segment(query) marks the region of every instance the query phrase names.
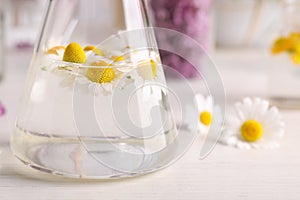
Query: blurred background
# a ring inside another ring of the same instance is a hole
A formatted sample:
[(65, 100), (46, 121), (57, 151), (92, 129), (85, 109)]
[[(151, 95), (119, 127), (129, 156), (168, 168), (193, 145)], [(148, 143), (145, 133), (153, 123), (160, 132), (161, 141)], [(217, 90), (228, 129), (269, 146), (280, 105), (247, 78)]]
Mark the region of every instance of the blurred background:
[(36, 39), (42, 18), (46, 3), (46, 0), (1, 0), (1, 4), (2, 26), (4, 37), (4, 44), (5, 48), (14, 49), (12, 48), (21, 49), (32, 49), (33, 46)]
[[(201, 36), (201, 41), (205, 48), (215, 49), (222, 48), (264, 48), (279, 30), (283, 19), (279, 19), (282, 11), (282, 2), (289, 3), (294, 2), (295, 5), (297, 1), (285, 0), (212, 0), (149, 0), (153, 9), (155, 24), (159, 26), (171, 28), (185, 33), (193, 37)], [(4, 36), (4, 45), (6, 48), (31, 49), (35, 41), (40, 25), (47, 0), (1, 0), (1, 31)]]
[[(283, 21), (291, 21), (287, 14), (292, 12), (290, 7), (288, 11), (284, 10), (284, 4), (288, 4), (294, 7), (300, 6), (297, 1), (289, 0), (149, 0), (153, 14), (152, 19), (152, 23), (156, 26), (172, 29), (183, 33), (197, 40), (210, 54), (214, 58), (214, 54), (219, 54), (218, 58), (226, 57), (227, 53), (235, 50), (239, 54), (229, 54), (238, 60), (240, 55), (245, 52), (248, 56), (253, 52), (261, 52), (267, 55), (271, 44), (277, 36), (283, 34), (282, 24), (287, 24)], [(6, 51), (32, 51), (35, 42), (40, 28), (47, 0), (1, 0), (0, 7), (0, 36), (2, 49)], [(193, 77), (195, 74), (189, 64), (173, 55), (166, 52), (161, 52), (164, 64), (171, 65), (180, 70), (187, 77)], [(91, 14), (86, 9), (86, 15)], [(3, 64), (4, 58), (1, 58)], [(170, 43), (173, 41), (165, 41)]]
[[(149, 0), (154, 11), (154, 18), (156, 25), (174, 29), (185, 33), (193, 37), (201, 36), (201, 41), (205, 48), (215, 49), (222, 48), (264, 48), (280, 28), (280, 13), (282, 10), (282, 2), (292, 2), (289, 0), (282, 1), (278, 0), (188, 0)], [(4, 46), (7, 48), (30, 49), (34, 44), (40, 25), (47, 0), (0, 0), (2, 38), (4, 34)]]

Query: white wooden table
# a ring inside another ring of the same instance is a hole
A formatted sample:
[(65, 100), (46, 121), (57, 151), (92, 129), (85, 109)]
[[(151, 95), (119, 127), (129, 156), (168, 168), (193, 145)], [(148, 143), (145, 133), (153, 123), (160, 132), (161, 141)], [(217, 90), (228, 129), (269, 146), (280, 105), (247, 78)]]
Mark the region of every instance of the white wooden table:
[[(30, 53), (7, 52), (6, 65), (6, 80), (0, 84), (0, 99), (8, 108), (8, 113), (4, 118), (0, 118), (0, 176), (0, 200), (20, 200), (25, 199), (36, 200), (42, 200), (46, 199), (53, 200), (59, 199), (64, 200), (107, 200), (112, 199), (145, 200), (150, 199), (173, 200), (177, 199), (188, 200), (211, 199), (247, 199), (251, 200), (268, 199), (300, 199), (300, 128), (299, 124), (300, 116), (300, 111), (282, 110), (286, 126), (286, 135), (282, 141), (280, 148), (275, 150), (240, 150), (218, 144), (209, 156), (203, 160), (198, 160), (200, 149), (200, 139), (197, 140), (183, 158), (168, 168), (142, 177), (110, 181), (90, 181), (60, 180), (47, 177), (34, 178), (34, 172), (26, 168), (13, 157), (9, 147), (9, 135), (11, 134), (17, 105), (22, 92), (25, 75), (30, 59)], [(220, 65), (220, 70), (223, 76), (225, 88), (227, 93), (229, 103), (246, 95), (255, 96), (264, 96), (266, 87), (264, 69), (259, 57), (246, 53), (240, 56), (240, 60), (227, 61), (231, 54), (221, 52), (216, 55), (216, 63)], [(237, 85), (244, 85), (244, 90), (240, 89)], [(248, 60), (248, 62), (243, 61), (242, 58)]]

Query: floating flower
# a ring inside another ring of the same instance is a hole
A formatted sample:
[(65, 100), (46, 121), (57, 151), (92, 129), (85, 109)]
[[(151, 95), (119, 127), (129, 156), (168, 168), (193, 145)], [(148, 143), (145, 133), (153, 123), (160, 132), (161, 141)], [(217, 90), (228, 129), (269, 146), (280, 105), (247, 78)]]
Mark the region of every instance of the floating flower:
[(112, 81), (115, 77), (115, 70), (112, 68), (89, 68), (87, 71), (86, 75), (88, 79), (94, 82), (101, 83), (108, 83)]
[(6, 110), (2, 103), (0, 101), (0, 117), (4, 115), (5, 115), (6, 111)]
[(211, 96), (207, 96), (206, 98), (200, 94), (197, 94), (195, 97), (195, 101), (198, 109), (199, 115), (199, 119), (198, 128), (200, 132), (200, 133), (205, 134), (207, 133), (212, 122), (213, 118), (213, 100)]
[[(100, 84), (100, 79), (94, 79), (94, 78), (98, 76), (98, 75), (93, 74), (85, 76), (80, 76), (76, 77), (76, 79), (77, 83), (78, 83), (84, 87), (86, 87), (87, 91), (96, 95), (97, 96), (98, 94), (109, 95), (112, 93), (115, 88), (117, 88), (121, 89), (134, 82), (130, 75), (124, 77), (124, 74), (117, 69), (109, 68), (100, 69), (100, 70), (104, 70), (110, 69), (114, 70), (114, 77), (112, 80), (108, 81), (104, 81)], [(89, 68), (92, 70), (99, 70), (99, 68)], [(110, 76), (106, 74), (107, 77), (105, 79)], [(93, 78), (94, 80), (92, 82), (91, 78)], [(106, 71), (105, 73), (111, 73)], [(93, 76), (91, 77), (89, 79), (89, 76)], [(100, 73), (102, 74), (103, 72), (103, 71)], [(89, 72), (92, 73), (92, 72), (93, 71)], [(95, 72), (98, 73), (98, 72), (99, 71)]]
[(239, 102), (235, 104), (235, 111), (234, 115), (229, 116), (228, 120), (226, 124), (225, 129), (221, 137), (220, 142), (224, 144), (234, 146), (238, 148), (244, 148), (248, 149), (253, 148), (274, 148), (279, 146), (278, 140), (284, 135), (284, 124), (281, 117), (280, 113), (276, 107), (269, 107), (269, 102), (258, 98), (253, 99), (245, 98), (243, 102)]
[[(45, 59), (44, 64), (41, 69), (44, 71), (50, 71), (54, 74), (62, 78), (61, 87), (72, 88), (75, 82), (80, 84), (81, 89), (87, 89), (89, 92), (100, 93), (107, 95), (111, 94), (114, 88), (123, 88), (128, 84), (135, 82), (135, 79), (144, 78), (143, 82), (148, 79), (151, 80), (160, 75), (161, 73), (157, 67), (157, 62), (153, 60), (159, 59), (159, 57), (156, 53), (150, 52), (150, 58), (143, 59), (143, 53), (136, 49), (133, 49), (130, 54), (125, 52), (129, 50), (127, 47), (122, 50), (111, 50), (109, 51), (102, 47), (103, 53), (98, 46), (86, 46), (83, 48), (77, 43), (73, 42), (66, 46), (56, 46), (45, 51)], [(145, 69), (139, 74), (137, 73), (140, 69)], [(141, 76), (147, 74), (146, 78)], [(136, 73), (131, 73), (135, 71)]]

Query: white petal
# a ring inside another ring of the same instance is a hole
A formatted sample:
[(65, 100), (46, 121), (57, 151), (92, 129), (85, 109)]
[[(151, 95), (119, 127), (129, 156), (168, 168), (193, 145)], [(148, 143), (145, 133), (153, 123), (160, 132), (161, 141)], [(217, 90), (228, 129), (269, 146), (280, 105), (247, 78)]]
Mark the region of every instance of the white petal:
[(249, 98), (244, 98), (243, 103), (241, 107), (242, 111), (244, 112), (245, 120), (247, 120), (251, 118), (252, 117), (251, 114), (253, 103), (251, 99)]
[(252, 148), (257, 149), (259, 148), (259, 145), (256, 143), (252, 143), (251, 146)]
[(213, 100), (212, 96), (209, 95), (209, 97), (208, 95), (206, 99), (205, 102), (206, 100), (205, 104), (205, 108), (207, 111), (212, 112), (213, 106)]
[(222, 135), (219, 140), (219, 142), (225, 145), (235, 146), (237, 141), (237, 138), (234, 136), (226, 136)]
[(78, 77), (76, 77), (76, 82), (82, 85), (87, 84), (88, 84), (92, 81), (87, 80), (89, 79)]
[(236, 110), (235, 108), (235, 111), (237, 115), (241, 122), (242, 120), (243, 122), (247, 120), (249, 118), (247, 117), (248, 115), (244, 108), (243, 109), (243, 105), (241, 103), (237, 103), (235, 106)]
[(108, 83), (103, 83), (102, 86), (105, 91), (110, 92), (112, 91), (112, 84)]
[(282, 128), (274, 128), (270, 130), (267, 131), (269, 132), (264, 133), (263, 138), (268, 141), (274, 141), (278, 140), (282, 138), (284, 134), (284, 129)]
[(242, 123), (242, 121), (240, 119), (233, 116), (228, 116), (226, 121), (226, 125), (225, 123), (226, 127), (228, 127), (238, 129), (239, 129)]
[(243, 142), (239, 141), (236, 143), (236, 147), (240, 149), (246, 148), (245, 147), (245, 146)]
[(228, 145), (235, 145), (236, 144), (238, 139), (236, 137), (230, 136), (232, 137), (228, 137), (227, 142)]
[(196, 94), (195, 97), (196, 104), (199, 112), (203, 111), (204, 107), (205, 101), (204, 97), (200, 94)]
[[(129, 66), (125, 66), (119, 67), (119, 65), (116, 69), (115, 67), (116, 70), (122, 72), (123, 73), (127, 73), (131, 72), (134, 68), (131, 66), (127, 67)], [(130, 75), (129, 73), (128, 75)]]
[(114, 50), (113, 50), (109, 52), (111, 53), (110, 54), (113, 56), (118, 56), (123, 55), (122, 51)]
[(256, 110), (256, 112), (254, 118), (255, 119), (258, 121), (262, 121), (265, 116), (265, 112), (266, 113), (269, 106), (269, 102), (265, 100), (262, 100), (258, 106)]
[(255, 114), (258, 108), (260, 103), (260, 99), (258, 98), (254, 98), (253, 102), (252, 100), (252, 105), (250, 109), (249, 110), (249, 117), (248, 115), (249, 119), (255, 119)]
[(276, 107), (272, 107), (270, 110), (265, 113), (265, 116), (263, 120), (262, 119), (262, 123), (266, 125), (274, 123), (274, 121), (279, 121), (279, 118), (281, 118), (279, 114), (279, 112), (277, 108)]
[(251, 99), (248, 97), (247, 97), (243, 99), (243, 104), (249, 106), (247, 107), (251, 107), (253, 103)]
[(209, 127), (207, 126), (205, 126), (199, 122), (198, 125), (199, 130), (201, 134), (207, 134), (209, 130)]

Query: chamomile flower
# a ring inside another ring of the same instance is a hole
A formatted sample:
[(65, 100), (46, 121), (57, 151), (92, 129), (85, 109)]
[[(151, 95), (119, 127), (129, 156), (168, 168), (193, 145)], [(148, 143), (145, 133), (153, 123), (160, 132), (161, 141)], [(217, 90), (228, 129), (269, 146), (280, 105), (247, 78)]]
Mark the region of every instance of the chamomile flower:
[(90, 91), (96, 93), (94, 94), (98, 94), (102, 92), (104, 94), (111, 94), (118, 82), (122, 77), (123, 75), (124, 74), (115, 68), (89, 68), (86, 73), (86, 77), (88, 81), (88, 87)]
[(272, 44), (271, 52), (274, 54), (286, 53), (289, 54), (290, 57), (294, 64), (300, 64), (300, 33), (298, 32), (292, 32), (286, 37), (280, 37), (274, 41), (273, 46)]
[(269, 102), (258, 98), (253, 99), (245, 98), (243, 102), (239, 102), (235, 104), (235, 112), (228, 118), (225, 129), (221, 137), (220, 141), (221, 143), (239, 148), (249, 149), (252, 148), (275, 148), (279, 146), (279, 140), (284, 134), (284, 124), (281, 117), (280, 113), (276, 107), (269, 107)]
[(207, 96), (206, 98), (200, 94), (196, 94), (195, 97), (195, 103), (196, 103), (199, 115), (199, 119), (198, 128), (201, 134), (207, 134), (210, 126), (212, 122), (213, 118), (213, 99), (211, 96)]
[(87, 46), (83, 49), (78, 43), (73, 42), (71, 43), (65, 47), (66, 46), (55, 46), (49, 49), (45, 52), (48, 58), (53, 60), (56, 61), (61, 61), (75, 63), (81, 63), (89, 64), (95, 62), (99, 60), (104, 59), (102, 51), (98, 48), (94, 46)]

